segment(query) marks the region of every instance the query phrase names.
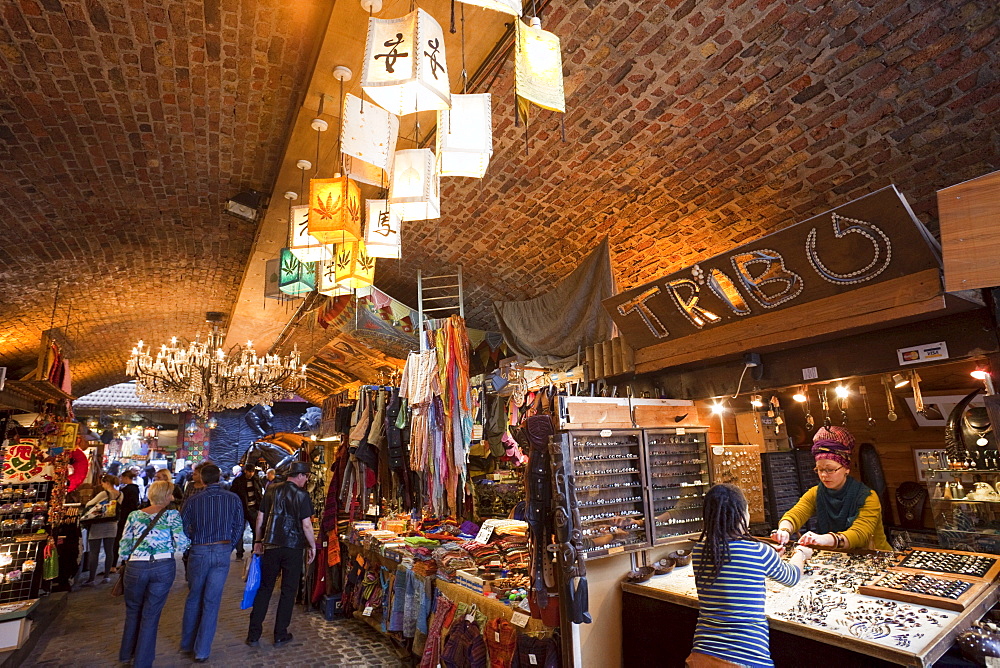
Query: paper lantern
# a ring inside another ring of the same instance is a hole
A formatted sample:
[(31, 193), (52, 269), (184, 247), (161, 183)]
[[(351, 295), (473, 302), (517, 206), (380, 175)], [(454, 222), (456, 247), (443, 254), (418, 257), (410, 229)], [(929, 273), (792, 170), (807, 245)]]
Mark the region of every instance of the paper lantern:
[(395, 152), (392, 176), (390, 183), (389, 198), (390, 207), (402, 221), (436, 219), (440, 217), (440, 179), (435, 167), (435, 159), (433, 151), (429, 149), (408, 149)]
[(373, 285), (376, 259), (368, 255), (363, 241), (350, 243), (337, 245), (334, 255), (335, 281), (341, 286), (352, 290)]
[(267, 260), (265, 264), (265, 281), (264, 294), (265, 298), (278, 299), (282, 299), (285, 295), (280, 289), (279, 284), (281, 259), (279, 257)]
[(328, 259), (333, 255), (330, 247), (321, 243), (308, 232), (308, 220), (309, 204), (291, 207), (290, 233), (291, 241), (290, 251), (302, 262), (315, 262)]
[(398, 116), (429, 110), (449, 108), (450, 88), (445, 53), (444, 33), (439, 24), (425, 11), (419, 8), (405, 16), (395, 19), (369, 19), (369, 23), (361, 85), (367, 95), (384, 109)]
[(363, 104), (361, 99), (349, 94), (345, 97), (341, 135), (342, 153), (349, 158), (347, 172), (350, 177), (360, 181), (381, 187), (387, 182), (393, 155), (398, 138), (399, 118), (374, 104)]
[(319, 262), (317, 276), (317, 291), (322, 294), (334, 297), (351, 294), (353, 293), (352, 289), (339, 285), (336, 281), (336, 263), (333, 257), (320, 263)]
[(365, 240), (366, 249), (369, 256), (374, 257), (397, 259), (401, 257), (401, 218), (388, 206), (388, 200), (366, 200), (366, 217)]
[(515, 89), (519, 114), (523, 120), (527, 120), (530, 103), (551, 111), (565, 112), (565, 102), (563, 84), (561, 51), (559, 38), (555, 34), (542, 30), (536, 17), (530, 26), (517, 19), (515, 58)]
[(315, 271), (315, 265), (311, 262), (303, 262), (293, 254), (289, 248), (282, 248), (280, 257), (279, 288), (283, 293), (294, 296), (310, 292), (316, 288)]
[(347, 177), (337, 177), (324, 179), (311, 179), (307, 232), (322, 244), (337, 244), (358, 241), (361, 237), (361, 196), (358, 184)]
[(522, 16), (521, 0), (460, 0), (465, 4), (469, 4), (517, 16)]
[(461, 176), (479, 178), (484, 176), (493, 152), (492, 141), (491, 94), (457, 94), (452, 96), (452, 106), (450, 110), (438, 111), (436, 136), (437, 156), (440, 176)]

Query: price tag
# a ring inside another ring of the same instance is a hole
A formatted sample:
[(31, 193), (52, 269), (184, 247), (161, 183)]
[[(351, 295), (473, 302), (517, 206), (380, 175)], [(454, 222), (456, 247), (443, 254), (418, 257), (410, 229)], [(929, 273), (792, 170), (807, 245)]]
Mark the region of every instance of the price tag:
[(623, 553), (625, 550), (624, 546), (619, 546), (615, 547), (609, 548), (608, 553), (609, 555), (613, 555)]
[(530, 618), (530, 616), (521, 612), (514, 612), (511, 619), (511, 623), (516, 626), (524, 628), (527, 624)]
[(600, 437), (605, 438), (611, 437), (613, 433), (612, 430), (608, 429), (604, 429), (600, 431)]
[(495, 632), (495, 642), (500, 643), (501, 641), (501, 636), (499, 632)]
[(470, 623), (475, 621), (475, 615), (471, 613), (470, 613), (465, 616), (465, 620)]
[(483, 544), (487, 544), (492, 536), (494, 529), (494, 525), (488, 525), (484, 524), (480, 529), (474, 541)]
[(365, 607), (362, 613), (363, 616), (370, 617), (372, 614), (373, 610), (373, 606), (369, 606)]
[(676, 435), (686, 435), (686, 428), (681, 427), (677, 427), (676, 430)]
[(538, 663), (537, 659), (535, 654), (529, 654), (528, 657), (529, 657), (529, 661), (531, 665), (537, 665)]

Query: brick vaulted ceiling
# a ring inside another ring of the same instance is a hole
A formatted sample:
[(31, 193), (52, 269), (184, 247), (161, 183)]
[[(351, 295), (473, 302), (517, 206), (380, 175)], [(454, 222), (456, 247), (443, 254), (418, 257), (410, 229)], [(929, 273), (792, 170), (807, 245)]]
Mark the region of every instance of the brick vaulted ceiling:
[[(639, 284), (895, 182), (930, 229), (937, 230), (935, 190), (1000, 168), (1000, 21), (995, 2), (921, 0), (809, 1), (551, 0), (542, 12), (543, 26), (562, 37), (567, 106), (564, 142), (557, 113), (541, 112), (532, 120), (527, 151), (522, 127), (513, 124), (512, 70), (509, 61), (493, 83), (495, 155), (484, 180), (445, 179), (441, 220), (406, 224), (403, 261), (380, 263), (375, 283), (404, 302), (415, 303), (415, 271), (465, 266), (470, 325), (490, 328), (490, 300), (535, 297), (567, 274), (602, 236), (609, 234), (620, 287)], [(0, 37), (0, 229), (0, 364), (24, 365), (34, 356), (40, 331), (50, 326), (54, 291), (60, 285), (55, 324), (68, 320), (74, 355), (75, 394), (121, 380), (126, 352), (140, 336), (152, 341), (196, 331), (205, 310), (232, 312), (255, 230), (218, 212), (225, 198), (249, 186), (271, 193), (292, 119), (301, 100), (328, 5), (257, 0), (210, 2), (13, 0), (4, 4)]]

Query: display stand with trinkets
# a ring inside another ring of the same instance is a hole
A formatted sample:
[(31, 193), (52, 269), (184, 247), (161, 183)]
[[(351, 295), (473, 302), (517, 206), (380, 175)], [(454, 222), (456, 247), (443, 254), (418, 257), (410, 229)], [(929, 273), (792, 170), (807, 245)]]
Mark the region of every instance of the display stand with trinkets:
[(709, 486), (709, 462), (707, 450), (707, 428), (676, 428), (675, 429), (649, 430), (645, 431), (645, 450), (647, 459), (649, 504), (652, 510), (652, 537), (654, 545), (674, 542), (683, 537), (700, 533), (703, 521), (702, 512), (704, 496)]
[(749, 508), (751, 525), (765, 523), (765, 506), (761, 468), (760, 449), (754, 445), (732, 445), (726, 446), (714, 445), (710, 448), (712, 467), (712, 480), (716, 483), (729, 483), (737, 485), (744, 494)]

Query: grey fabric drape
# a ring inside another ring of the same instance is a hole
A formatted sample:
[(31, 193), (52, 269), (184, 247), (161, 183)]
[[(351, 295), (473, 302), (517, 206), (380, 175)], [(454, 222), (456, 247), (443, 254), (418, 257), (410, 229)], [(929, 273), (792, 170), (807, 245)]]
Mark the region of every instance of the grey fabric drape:
[(493, 301), (494, 311), (501, 332), (509, 348), (523, 358), (533, 359), (546, 366), (557, 368), (576, 362), (578, 351), (592, 344), (611, 338), (614, 324), (600, 302), (617, 293), (611, 268), (608, 238), (605, 237), (574, 271), (549, 292), (534, 299), (516, 302)]

